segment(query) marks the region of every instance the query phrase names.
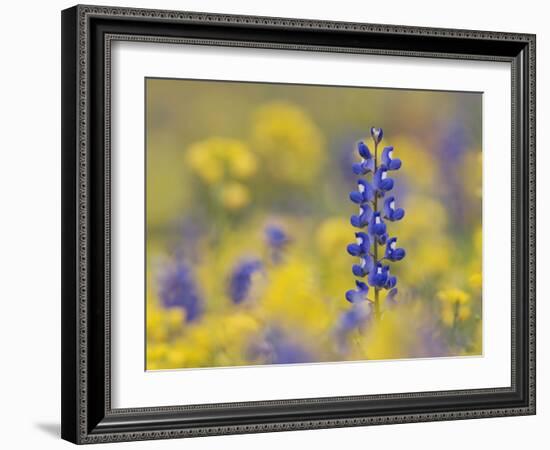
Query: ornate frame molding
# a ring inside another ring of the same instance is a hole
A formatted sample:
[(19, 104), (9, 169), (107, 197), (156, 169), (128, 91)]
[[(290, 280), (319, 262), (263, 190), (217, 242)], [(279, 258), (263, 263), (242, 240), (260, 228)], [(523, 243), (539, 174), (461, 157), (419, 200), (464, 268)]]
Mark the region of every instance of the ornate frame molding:
[[(535, 414), (535, 66), (535, 35), (523, 34), (323, 21), (92, 6), (77, 6), (63, 12), (63, 226), (63, 368), (62, 437), (77, 443), (90, 443), (322, 428)], [(505, 61), (512, 63), (512, 136), (513, 158), (512, 194), (513, 298), (512, 386), (508, 388), (331, 398), (156, 408), (112, 410), (110, 399), (110, 86), (111, 43), (116, 40), (232, 46), (441, 58)], [(411, 402), (429, 397), (463, 397), (475, 402), (475, 397), (513, 394), (518, 398), (502, 406), (440, 409), (389, 414), (365, 413), (336, 417), (284, 420), (259, 423), (240, 423), (203, 426), (182, 421), (179, 425), (170, 426), (167, 420), (193, 410), (207, 414), (210, 409), (250, 407), (275, 407), (317, 405), (361, 400), (365, 402), (395, 399)], [(317, 30), (328, 33), (324, 42), (277, 42), (262, 40), (260, 36), (254, 40), (224, 38), (159, 36), (123, 30), (129, 20), (145, 29), (153, 22), (184, 29), (187, 25), (228, 30), (234, 27), (246, 30), (252, 37), (256, 31), (265, 30), (273, 36)], [(351, 34), (376, 39), (377, 47), (330, 45), (330, 34), (344, 39)], [(384, 43), (390, 37), (424, 38), (424, 48), (387, 48)], [(90, 380), (91, 368), (104, 375), (101, 404), (91, 401), (90, 395), (97, 395), (99, 384)], [(104, 122), (98, 131), (95, 116), (90, 113), (100, 93)], [(90, 358), (90, 349), (103, 342), (103, 368), (97, 368), (97, 359)], [(93, 149), (97, 150), (99, 143), (104, 147), (99, 169), (90, 163)], [(483, 53), (480, 49), (481, 43), (498, 43), (493, 53)], [(103, 273), (103, 290), (98, 297), (95, 280), (99, 272)], [(103, 93), (98, 92), (97, 78), (104, 71)], [(454, 52), (440, 51), (442, 39), (447, 41)], [(98, 308), (102, 311), (102, 324), (91, 318)], [(96, 233), (101, 228), (103, 232), (99, 242), (91, 239), (90, 232)], [(115, 32), (104, 25), (104, 20), (115, 23)], [(103, 20), (101, 30), (91, 29)], [(528, 293), (519, 299), (515, 293)], [(103, 249), (96, 255), (98, 245)]]

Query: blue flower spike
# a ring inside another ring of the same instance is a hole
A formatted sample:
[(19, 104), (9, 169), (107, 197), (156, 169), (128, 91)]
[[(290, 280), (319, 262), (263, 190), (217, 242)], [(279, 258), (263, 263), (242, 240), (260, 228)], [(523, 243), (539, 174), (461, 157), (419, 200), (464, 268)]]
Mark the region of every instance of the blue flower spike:
[(371, 135), (376, 145), (378, 145), (381, 141), (383, 137), (383, 130), (382, 128), (378, 128), (372, 127), (370, 130)]
[(363, 179), (359, 179), (357, 182), (357, 191), (352, 191), (349, 195), (351, 201), (358, 204), (363, 204), (373, 200), (374, 196), (374, 192), (373, 188), (369, 182)]
[(268, 244), (272, 247), (280, 249), (288, 244), (289, 240), (288, 236), (283, 229), (276, 225), (268, 225), (265, 230), (265, 233)]
[(404, 217), (406, 211), (402, 208), (395, 208), (395, 198), (392, 196), (388, 196), (384, 202), (384, 218), (385, 218), (392, 222), (400, 220)]
[(357, 289), (353, 290), (348, 290), (346, 293), (346, 299), (351, 303), (356, 304), (367, 300), (367, 296), (369, 289), (368, 285), (365, 283), (360, 281), (356, 281)]
[(372, 215), (372, 208), (368, 204), (364, 204), (359, 206), (359, 214), (351, 216), (350, 221), (351, 225), (357, 228), (362, 228), (366, 227), (371, 219)]
[(339, 339), (345, 338), (348, 333), (356, 329), (360, 329), (366, 325), (367, 325), (371, 318), (372, 314), (372, 302), (361, 302), (359, 303), (353, 303), (351, 308), (342, 313), (338, 322), (336, 329), (336, 334)]
[(358, 144), (358, 152), (361, 157), (361, 161), (358, 163), (353, 163), (352, 168), (353, 172), (357, 175), (364, 175), (370, 172), (374, 172), (374, 160), (372, 155), (367, 145), (361, 140)]
[(246, 300), (249, 296), (250, 290), (251, 290), (253, 277), (255, 273), (262, 270), (262, 264), (260, 260), (254, 259), (243, 259), (237, 263), (231, 274), (229, 279), (228, 292), (230, 298), (234, 304), (239, 304)]
[(397, 282), (397, 278), (395, 276), (389, 275), (389, 269), (388, 271), (388, 277), (386, 282), (384, 286), (385, 289), (392, 289), (396, 286)]
[(352, 267), (352, 272), (356, 277), (360, 277), (362, 278), (369, 274), (372, 270), (374, 264), (371, 256), (367, 255), (360, 256), (359, 264), (354, 264)]
[(185, 313), (185, 319), (188, 323), (200, 319), (204, 311), (204, 301), (198, 287), (192, 270), (192, 266), (186, 262), (182, 256), (178, 256), (173, 263), (165, 267), (159, 277), (159, 297), (163, 306), (168, 309), (173, 308), (181, 308)]
[(381, 212), (374, 212), (371, 217), (371, 219), (368, 225), (368, 230), (370, 234), (379, 238), (385, 234), (387, 228), (381, 217)]
[(379, 262), (377, 262), (374, 267), (369, 274), (368, 281), (369, 285), (374, 288), (381, 289), (385, 287), (387, 283), (388, 279), (389, 271), (389, 266), (384, 266)]
[(398, 170), (401, 166), (402, 163), (400, 159), (394, 159), (393, 160), (392, 155), (394, 148), (393, 146), (387, 146), (389, 147), (384, 147), (381, 158), (382, 160), (382, 164), (387, 167), (388, 170)]
[(393, 237), (387, 240), (385, 254), (385, 258), (393, 262), (402, 260), (405, 256), (406, 252), (403, 248), (396, 248), (396, 244), (397, 238)]
[(378, 196), (382, 197), (385, 193), (393, 188), (394, 184), (394, 180), (388, 176), (388, 169), (385, 165), (381, 165), (376, 171), (374, 175), (373, 180), (372, 186), (376, 192)]
[(274, 264), (278, 264), (283, 261), (283, 257), (284, 251), (287, 246), (291, 241), (284, 229), (277, 225), (271, 224), (266, 227), (264, 231), (267, 244), (269, 250), (271, 254), (271, 259)]
[(355, 233), (356, 239), (356, 243), (349, 244), (347, 248), (349, 254), (353, 256), (357, 256), (368, 255), (370, 251), (370, 238), (366, 233), (362, 232)]
[(381, 245), (386, 245), (386, 243), (388, 238), (388, 234), (387, 232), (380, 235), (376, 236), (376, 242)]
[[(358, 263), (352, 265), (352, 273), (359, 278), (367, 277), (367, 283), (356, 280), (357, 289), (346, 292), (345, 297), (353, 305), (348, 314), (351, 319), (356, 316), (358, 304), (364, 300), (369, 289), (374, 290), (374, 299), (368, 299), (369, 309), (376, 322), (382, 318), (379, 293), (382, 289), (387, 291), (385, 304), (387, 308), (397, 305), (395, 298), (397, 294), (397, 276), (390, 274), (390, 266), (381, 262), (397, 262), (405, 258), (405, 249), (397, 247), (397, 237), (389, 237), (385, 221), (394, 222), (403, 219), (406, 210), (396, 207), (396, 197), (385, 194), (394, 188), (394, 181), (387, 172), (400, 170), (402, 164), (401, 160), (393, 157), (394, 146), (385, 146), (379, 154), (378, 148), (384, 136), (382, 128), (371, 127), (370, 132), (373, 143), (373, 151), (361, 140), (357, 148), (362, 161), (352, 164), (352, 173), (362, 177), (357, 180), (357, 190), (350, 193), (349, 197), (352, 202), (359, 205), (359, 213), (351, 215), (350, 222), (352, 226), (361, 230), (355, 233), (357, 242), (347, 245), (347, 252), (352, 256), (360, 258)], [(372, 323), (370, 319), (361, 321), (362, 326)], [(381, 200), (385, 196), (383, 204)]]

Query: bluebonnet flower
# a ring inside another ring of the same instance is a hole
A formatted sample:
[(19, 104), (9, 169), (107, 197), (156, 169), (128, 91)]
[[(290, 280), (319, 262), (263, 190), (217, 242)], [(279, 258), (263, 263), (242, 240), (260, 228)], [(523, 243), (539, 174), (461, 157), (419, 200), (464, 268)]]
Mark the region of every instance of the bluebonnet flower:
[(370, 302), (364, 302), (360, 304), (354, 304), (353, 307), (344, 312), (341, 317), (338, 325), (337, 329), (341, 331), (348, 331), (352, 329), (357, 328), (364, 324), (371, 316), (372, 306)]
[(396, 248), (396, 244), (397, 238), (393, 237), (388, 240), (386, 246), (385, 254), (385, 258), (391, 261), (399, 261), (405, 257), (405, 250), (402, 248)]
[(395, 287), (397, 282), (397, 277), (390, 275), (390, 269), (389, 265), (382, 265), (379, 261), (373, 270), (369, 274), (368, 280), (370, 285), (379, 289), (391, 289)]
[(270, 328), (259, 341), (252, 346), (251, 351), (252, 358), (261, 358), (266, 364), (289, 364), (304, 363), (316, 360), (309, 350), (303, 346), (286, 334), (279, 328)]
[(353, 290), (348, 290), (346, 293), (346, 299), (351, 303), (358, 303), (367, 300), (367, 296), (369, 289), (368, 285), (365, 283), (360, 281), (356, 281), (357, 289)]
[(360, 257), (359, 264), (352, 265), (352, 273), (357, 276), (362, 277), (366, 276), (372, 267), (373, 261), (370, 255), (370, 238), (365, 232), (358, 232), (356, 235), (356, 243), (349, 244), (347, 250), (350, 255)]
[(394, 289), (397, 283), (397, 279), (396, 276), (391, 275), (390, 272), (389, 266), (385, 266), (388, 267), (387, 272), (388, 277), (384, 286), (384, 288), (389, 290)]
[(270, 362), (272, 364), (294, 364), (311, 362), (313, 359), (309, 352), (298, 344), (294, 342), (286, 341), (278, 341), (273, 347), (272, 358)]
[(369, 224), (367, 223), (371, 220), (372, 214), (372, 208), (367, 204), (362, 204), (359, 208), (359, 215), (351, 215), (350, 221), (351, 225), (358, 228), (363, 228)]
[(366, 233), (362, 232), (355, 233), (356, 239), (356, 243), (349, 244), (347, 248), (349, 254), (353, 256), (357, 256), (368, 255), (370, 251), (370, 238)]
[(335, 334), (342, 352), (346, 350), (345, 339), (348, 333), (356, 329), (362, 329), (368, 325), (372, 317), (372, 303), (366, 301), (352, 304), (350, 308), (343, 312), (338, 319), (335, 329)]
[(380, 128), (371, 127), (370, 132), (373, 139), (376, 145), (379, 144), (383, 137), (383, 130), (384, 129)]
[(374, 267), (369, 274), (368, 281), (370, 286), (380, 289), (384, 288), (388, 279), (389, 270), (389, 266), (384, 266), (379, 262), (377, 262)]
[(368, 230), (371, 235), (378, 237), (380, 237), (386, 234), (386, 230), (387, 228), (381, 217), (381, 212), (373, 212), (371, 219), (368, 225)]
[(386, 192), (392, 189), (394, 185), (393, 179), (388, 177), (388, 168), (382, 164), (376, 171), (373, 178), (372, 186), (376, 192), (379, 197), (384, 196), (385, 192)]
[(283, 229), (278, 226), (274, 225), (268, 225), (265, 230), (265, 234), (267, 239), (268, 244), (272, 247), (277, 248), (282, 248), (289, 242), (289, 238)]
[(358, 151), (362, 159), (359, 163), (353, 163), (352, 168), (353, 172), (358, 175), (364, 175), (370, 172), (374, 172), (374, 160), (372, 155), (368, 147), (363, 141), (358, 143)]
[(365, 255), (360, 258), (359, 264), (354, 264), (352, 267), (352, 273), (356, 276), (361, 277), (365, 277), (372, 269), (374, 263), (372, 257), (368, 255)]
[(398, 170), (401, 166), (402, 163), (400, 159), (394, 159), (393, 160), (392, 155), (394, 148), (393, 146), (388, 146), (383, 149), (381, 158), (382, 160), (382, 164), (389, 170)]
[(268, 225), (265, 229), (265, 234), (267, 243), (270, 248), (271, 252), (271, 258), (274, 263), (280, 263), (282, 260), (282, 254), (284, 249), (290, 241), (290, 239), (286, 232), (280, 227), (276, 225)]
[(350, 199), (355, 203), (359, 204), (363, 204), (373, 200), (374, 196), (374, 192), (373, 188), (369, 182), (363, 179), (359, 179), (357, 183), (358, 187), (358, 191), (352, 191), (349, 195)]
[(203, 300), (199, 293), (190, 268), (185, 262), (182, 257), (178, 257), (174, 263), (166, 267), (159, 278), (159, 297), (162, 303), (165, 308), (182, 308), (185, 312), (186, 321), (191, 322), (198, 319), (202, 314), (204, 310)]
[(252, 284), (252, 278), (254, 274), (262, 269), (262, 262), (256, 259), (245, 259), (238, 262), (231, 274), (229, 282), (228, 291), (229, 296), (234, 303), (237, 304), (241, 303), (248, 298)]
[[(374, 155), (363, 141), (358, 143), (358, 151), (362, 161), (352, 165), (352, 171), (357, 175), (372, 174), (370, 181), (362, 178), (357, 180), (358, 188), (349, 195), (351, 201), (360, 205), (359, 214), (351, 216), (350, 221), (352, 226), (366, 231), (356, 232), (357, 242), (348, 245), (347, 250), (350, 255), (359, 257), (359, 263), (352, 265), (352, 272), (357, 277), (363, 278), (367, 276), (368, 284), (361, 281), (356, 281), (357, 289), (346, 291), (345, 298), (355, 306), (365, 301), (373, 307), (375, 319), (380, 317), (379, 291), (383, 289), (389, 291), (386, 297), (388, 307), (395, 304), (397, 277), (390, 273), (390, 265), (382, 265), (382, 260), (394, 262), (401, 260), (405, 257), (405, 249), (396, 247), (397, 237), (389, 238), (386, 225), (383, 218), (392, 222), (402, 219), (405, 214), (404, 208), (395, 208), (395, 196), (389, 196), (385, 199), (382, 210), (378, 210), (380, 198), (394, 188), (394, 180), (388, 176), (388, 171), (395, 171), (401, 169), (402, 161), (393, 157), (393, 146), (384, 147), (380, 156), (380, 165), (378, 159), (378, 147), (383, 138), (383, 129), (374, 127), (370, 130), (374, 145)], [(342, 323), (352, 323), (357, 317), (358, 311), (350, 310), (348, 315), (343, 316)], [(374, 300), (367, 298), (369, 287), (374, 289)], [(384, 255), (379, 255), (379, 245), (386, 245)]]
[(388, 196), (384, 202), (384, 217), (392, 222), (400, 220), (404, 217), (405, 212), (403, 208), (395, 208), (395, 198), (392, 196)]

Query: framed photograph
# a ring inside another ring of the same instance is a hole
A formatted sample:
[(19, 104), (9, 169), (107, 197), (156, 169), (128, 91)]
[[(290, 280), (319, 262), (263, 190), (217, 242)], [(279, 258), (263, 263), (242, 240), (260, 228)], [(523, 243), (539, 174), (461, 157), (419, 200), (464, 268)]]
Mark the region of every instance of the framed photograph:
[(76, 6), (62, 12), (62, 437), (76, 444), (535, 414), (535, 35), (90, 6)]

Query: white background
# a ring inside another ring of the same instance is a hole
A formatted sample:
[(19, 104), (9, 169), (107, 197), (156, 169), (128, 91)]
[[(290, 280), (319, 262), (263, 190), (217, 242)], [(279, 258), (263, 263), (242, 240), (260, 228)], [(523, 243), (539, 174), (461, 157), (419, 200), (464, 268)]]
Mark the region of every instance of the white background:
[[(509, 63), (446, 60), (325, 53), (313, 53), (252, 49), (149, 44), (130, 42), (116, 42), (111, 51), (113, 64), (112, 81), (113, 235), (112, 296), (113, 408), (125, 408), (189, 404), (426, 391), (510, 386), (510, 283), (511, 229), (510, 220), (511, 198), (501, 194), (511, 190), (510, 102), (511, 76)], [(145, 321), (143, 304), (144, 266), (144, 200), (138, 193), (144, 193), (144, 103), (144, 76), (175, 78), (179, 77), (303, 83), (469, 91), (483, 92), (483, 157), (484, 163), (483, 210), (483, 357), (418, 359), (412, 360), (248, 367), (215, 370), (143, 371), (143, 325)], [(344, 383), (340, 380), (378, 380), (370, 383)]]
[[(0, 143), (2, 151), (0, 185), (2, 216), (0, 223), (2, 289), (0, 339), (2, 364), (0, 375), (1, 426), (0, 441), (5, 448), (67, 448), (71, 445), (58, 439), (60, 382), (59, 328), (60, 266), (60, 24), (59, 9), (71, 6), (71, 2), (53, 0), (49, 2), (11, 2), (3, 7), (2, 46)], [(550, 120), (550, 90), (544, 80), (550, 77), (549, 59), (550, 35), (546, 22), (548, 15), (541, 1), (498, 1), (484, 2), (465, 0), (458, 2), (415, 1), (357, 2), (342, 0), (335, 2), (301, 2), (280, 0), (266, 2), (209, 0), (181, 1), (111, 1), (106, 4), (280, 16), (526, 32), (538, 33), (538, 172), (549, 166), (550, 137), (544, 124)], [(391, 449), (403, 446), (422, 449), (513, 448), (528, 446), (541, 449), (547, 439), (546, 427), (550, 419), (550, 391), (545, 381), (548, 377), (550, 327), (544, 325), (550, 309), (545, 301), (546, 291), (543, 286), (538, 292), (539, 331), (538, 336), (538, 416), (524, 417), (269, 434), (205, 438), (192, 440), (115, 444), (122, 448), (173, 448), (206, 449), (213, 448), (246, 449), (315, 446), (319, 448), (333, 448), (343, 445)], [(550, 226), (548, 214), (539, 200), (538, 218), (538, 253), (543, 256), (549, 244), (548, 237), (542, 232)], [(538, 191), (540, 200), (550, 187), (549, 177), (540, 176)], [(543, 279), (550, 269), (548, 261), (541, 257), (538, 262), (538, 274)]]

